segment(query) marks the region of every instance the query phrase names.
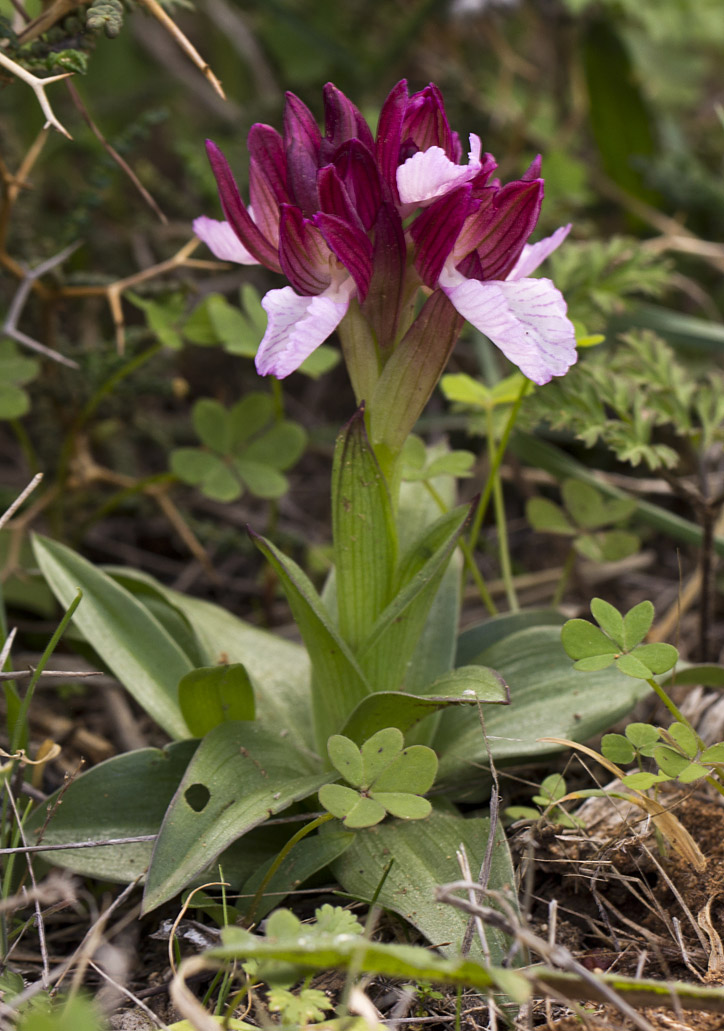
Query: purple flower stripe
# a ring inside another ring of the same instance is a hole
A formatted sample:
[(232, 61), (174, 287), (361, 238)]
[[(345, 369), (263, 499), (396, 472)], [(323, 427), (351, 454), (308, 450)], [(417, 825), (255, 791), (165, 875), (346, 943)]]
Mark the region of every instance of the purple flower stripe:
[(302, 296), (312, 296), (324, 292), (331, 283), (331, 277), (329, 265), (330, 252), (319, 229), (303, 217), (299, 209), (292, 205), (284, 205), (281, 212), (279, 253), (280, 261), (283, 271), (296, 291)]
[(351, 139), (341, 146), (334, 158), (334, 164), (354, 204), (366, 230), (370, 229), (376, 219), (382, 197), (380, 175), (372, 152), (358, 139)]
[(322, 152), (330, 161), (334, 152), (348, 140), (356, 138), (370, 151), (374, 151), (374, 140), (368, 125), (355, 105), (332, 83), (327, 83), (324, 88), (324, 100), (326, 136), (322, 143)]
[(382, 107), (378, 124), (376, 142), (377, 161), (382, 181), (388, 186), (393, 202), (399, 202), (396, 177), (402, 142), (402, 128), (408, 100), (406, 80), (401, 80), (389, 94)]
[(410, 228), (410, 234), (417, 248), (415, 258), (415, 266), (424, 283), (431, 288), (436, 286), (444, 264), (452, 250), (467, 215), (471, 189), (470, 185), (465, 185), (441, 198), (422, 211), (417, 217)]
[(360, 300), (364, 301), (368, 291), (372, 272), (372, 263), (373, 247), (367, 235), (360, 229), (350, 224), (340, 217), (319, 212), (315, 217), (315, 224), (320, 230), (329, 248), (348, 271), (354, 280)]

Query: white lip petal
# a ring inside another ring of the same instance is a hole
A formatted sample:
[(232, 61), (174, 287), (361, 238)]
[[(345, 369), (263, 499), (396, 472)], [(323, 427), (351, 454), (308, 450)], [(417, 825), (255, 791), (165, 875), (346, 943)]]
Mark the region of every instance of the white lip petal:
[(552, 252), (556, 250), (569, 234), (571, 227), (570, 223), (559, 228), (550, 236), (531, 245), (526, 244), (515, 265), (507, 277), (509, 281), (522, 279), (528, 277)]
[(405, 204), (424, 204), (445, 195), (453, 189), (473, 179), (481, 169), (480, 157), (481, 145), (479, 138), (471, 133), (470, 140), (469, 165), (459, 165), (449, 160), (442, 148), (434, 146), (424, 151), (419, 151), (397, 168), (397, 184), (401, 202)]
[(329, 337), (339, 324), (346, 313), (355, 288), (353, 280), (349, 277), (341, 285), (331, 287), (320, 296), (299, 296), (290, 286), (269, 291), (261, 302), (268, 316), (268, 326), (256, 357), (256, 368), (260, 375), (273, 375), (279, 379), (284, 378), (297, 369), (308, 356)]
[(563, 375), (577, 360), (574, 328), (568, 317), (564, 298), (551, 281), (546, 279), (525, 279), (503, 282), (497, 281), (483, 282), (466, 278), (452, 268), (446, 268), (440, 278), (440, 285), (457, 311), (490, 339), (526, 376), (539, 385), (546, 383), (554, 376)]
[(215, 220), (205, 216), (198, 216), (193, 223), (194, 232), (218, 259), (246, 265), (258, 265), (259, 263), (243, 245), (234, 232), (228, 222)]

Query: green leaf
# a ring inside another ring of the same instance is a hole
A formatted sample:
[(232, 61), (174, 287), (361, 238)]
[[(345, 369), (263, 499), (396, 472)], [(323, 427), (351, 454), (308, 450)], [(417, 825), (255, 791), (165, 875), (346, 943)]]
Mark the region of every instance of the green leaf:
[(296, 463), (304, 452), (307, 442), (307, 434), (303, 427), (297, 423), (289, 420), (285, 420), (276, 424), (250, 443), (244, 453), (246, 460), (269, 466), (278, 470), (287, 470)]
[(350, 784), (356, 787), (362, 786), (364, 779), (364, 772), (362, 756), (360, 751), (356, 744), (348, 738), (342, 735), (333, 735), (329, 740), (327, 746), (329, 757), (333, 766), (344, 778)]
[(433, 808), (428, 800), (417, 795), (405, 792), (379, 792), (374, 790), (370, 792), (370, 797), (381, 805), (391, 815), (397, 818), (409, 820), (418, 820), (428, 818)]
[(602, 655), (613, 655), (620, 650), (612, 640), (605, 635), (602, 631), (587, 620), (577, 619), (567, 620), (562, 629), (560, 635), (562, 644), (567, 654), (574, 659), (580, 659)]
[(429, 747), (422, 745), (413, 745), (404, 749), (370, 784), (376, 798), (377, 792), (392, 792), (399, 791), (423, 796), (432, 787), (438, 768), (438, 761), (434, 751)]
[(673, 645), (657, 642), (638, 646), (633, 653), (636, 658), (650, 669), (653, 674), (661, 674), (667, 672), (675, 666), (678, 659), (678, 651)]
[(591, 612), (603, 631), (619, 646), (620, 650), (624, 650), (624, 624), (622, 615), (614, 606), (600, 598), (594, 598), (590, 604)]
[(660, 773), (655, 774), (647, 772), (639, 772), (626, 775), (622, 782), (624, 786), (641, 791), (646, 791), (656, 784), (669, 781), (672, 778), (667, 775)]
[(724, 743), (717, 743), (703, 750), (699, 758), (702, 763), (724, 763)]
[(318, 791), (330, 776), (315, 772), (307, 752), (297, 750), (276, 730), (268, 730), (255, 723), (234, 722), (218, 725), (202, 740), (169, 807), (155, 845), (144, 894), (143, 908), (145, 913), (176, 895), (229, 845), (276, 813)]
[(372, 692), (350, 649), (334, 627), (316, 590), (301, 569), (264, 538), (252, 533), (252, 539), (280, 577), (295, 621), (307, 647), (315, 676), (312, 698), (317, 746), (324, 755), (328, 738), (342, 729), (348, 716), (362, 699)]
[(28, 395), (22, 388), (25, 384), (35, 378), (40, 368), (39, 362), (34, 359), (24, 357), (18, 350), (14, 342), (8, 339), (0, 339), (0, 419), (18, 419), (30, 410), (30, 401)]
[(541, 782), (540, 789), (541, 795), (549, 802), (557, 801), (565, 795), (567, 790), (565, 779), (559, 774), (553, 774), (548, 776)]
[(679, 722), (675, 722), (667, 729), (670, 736), (687, 756), (692, 759), (697, 756), (699, 749), (699, 741), (693, 729)]
[(489, 619), (462, 632), (458, 638), (455, 665), (459, 667), (471, 663), (486, 649), (516, 632), (531, 626), (562, 626), (567, 619), (556, 609), (531, 609), (515, 613), (506, 613)]
[(653, 622), (655, 611), (652, 603), (646, 600), (633, 607), (624, 617), (624, 646), (626, 651), (630, 651), (641, 642), (649, 631)]
[[(437, 945), (443, 954), (458, 956), (468, 920), (467, 914), (435, 901), (438, 886), (459, 879), (460, 873), (455, 852), (463, 845), (473, 869), (477, 872), (485, 854), (490, 825), (488, 819), (468, 819), (434, 810), (428, 820), (400, 823), (386, 822), (357, 834), (352, 845), (333, 865), (333, 872), (345, 889), (356, 897), (372, 900), (387, 872), (378, 896), (380, 905), (397, 913), (419, 930), (427, 940)], [(502, 831), (498, 830), (493, 857), (489, 887), (495, 890), (511, 890), (515, 882), (509, 851)], [(499, 931), (486, 928), (493, 963), (499, 963), (507, 953), (510, 943)], [(480, 944), (474, 938), (471, 955), (480, 954)]]
[(385, 808), (377, 801), (371, 797), (362, 796), (358, 795), (356, 804), (351, 809), (345, 817), (343, 821), (344, 826), (353, 829), (369, 828), (381, 822), (387, 814)]
[(218, 456), (208, 455), (208, 459), (213, 459), (208, 472), (199, 487), (205, 495), (213, 500), (224, 502), (230, 502), (235, 500), (243, 494), (243, 488), (239, 480), (234, 474), (231, 468)]
[(635, 722), (627, 725), (625, 729), (625, 735), (639, 751), (656, 743), (660, 738), (659, 730), (649, 724)]
[[(584, 741), (609, 728), (624, 716), (651, 689), (644, 683), (627, 678), (614, 669), (582, 675), (574, 669), (561, 644), (560, 629), (554, 626), (532, 626), (509, 635), (471, 658), (496, 670), (511, 686), (512, 706), (492, 706), (484, 711), (486, 729), (496, 763), (521, 764), (542, 759), (561, 747), (539, 740), (545, 736)], [(466, 708), (451, 708), (442, 713), (438, 731), (432, 743), (440, 758), (438, 781), (449, 788), (454, 798), (487, 799), (489, 782), (480, 774), (486, 763), (485, 745), (476, 715)]]
[(192, 419), (195, 431), (202, 443), (211, 449), (222, 454), (228, 454), (231, 444), (231, 428), (228, 410), (219, 402), (210, 398), (201, 398), (194, 404), (192, 412)]
[[(189, 740), (170, 745), (163, 749), (146, 748), (122, 754), (100, 763), (54, 793), (47, 801), (53, 808), (53, 817), (43, 832), (43, 842), (49, 846), (91, 840), (119, 840), (157, 834), (166, 811), (198, 743)], [(41, 855), (50, 864), (63, 867), (80, 875), (125, 883), (143, 875), (150, 862), (153, 841), (131, 841), (125, 844), (52, 851)], [(47, 821), (47, 812), (45, 805), (36, 808), (24, 824), (27, 834), (33, 837)]]
[(147, 713), (173, 738), (182, 738), (190, 735), (178, 704), (178, 683), (192, 668), (191, 662), (165, 629), (142, 604), (110, 577), (65, 546), (37, 535), (33, 539), (33, 549), (41, 571), (60, 603), (67, 608), (81, 588), (83, 599), (74, 617), (74, 623), (103, 661)]
[(220, 723), (237, 720), (253, 720), (255, 716), (254, 691), (247, 672), (242, 663), (196, 669), (181, 678), (178, 688), (180, 709), (193, 736), (202, 737)]
[(561, 491), (566, 508), (581, 529), (591, 530), (607, 524), (608, 518), (600, 492), (592, 486), (575, 479), (569, 478), (564, 481)]
[(636, 553), (641, 545), (640, 538), (635, 534), (619, 530), (611, 530), (599, 535), (600, 561), (605, 562), (612, 562), (619, 561)]
[(361, 751), (364, 773), (363, 784), (368, 787), (375, 782), (385, 768), (401, 753), (404, 743), (404, 738), (401, 732), (395, 727), (388, 727), (379, 731), (361, 745)]
[(446, 531), (442, 541), (432, 555), (398, 593), (381, 614), (358, 652), (360, 665), (375, 690), (398, 689), (404, 685), (405, 671), (417, 645), (429, 612), (458, 539), (468, 518), (469, 509), (465, 506), (456, 511), (451, 522), (445, 517), (442, 523)]
[(249, 460), (245, 457), (233, 457), (233, 465), (244, 484), (254, 495), (262, 499), (273, 500), (282, 497), (289, 489), (288, 479), (281, 473), (270, 466)]
[[(360, 744), (379, 730), (388, 727), (396, 727), (404, 733), (424, 719), (450, 706), (475, 704), (478, 699), (474, 696), (462, 696), (456, 693), (446, 697), (436, 689), (436, 694), (429, 696), (408, 694), (404, 692), (376, 692), (363, 699), (350, 715), (343, 729), (345, 735)], [(431, 685), (430, 690), (434, 689), (437, 685)], [(502, 697), (494, 700), (503, 702)], [(499, 688), (499, 695), (503, 693)]]
[(627, 675), (638, 679), (647, 680), (651, 678), (652, 674), (651, 670), (645, 664), (641, 662), (632, 654), (625, 654), (616, 659), (615, 664), (619, 671)]
[(579, 660), (574, 663), (574, 669), (583, 672), (595, 672), (603, 670), (609, 667), (614, 660), (614, 654), (605, 654), (601, 655), (590, 656)]
[(216, 456), (196, 447), (175, 448), (170, 455), (170, 468), (175, 475), (184, 482), (194, 486), (200, 485), (203, 481), (219, 464), (221, 460)]
[(299, 368), (299, 371), (313, 380), (317, 380), (337, 366), (341, 359), (341, 355), (339, 351), (333, 347), (323, 344), (318, 347), (305, 360)]
[(601, 743), (601, 753), (607, 759), (618, 764), (626, 764), (632, 762), (636, 754), (634, 746), (628, 738), (618, 734), (607, 734), (603, 736)]
[(397, 539), (389, 490), (368, 440), (364, 425), (364, 412), (361, 407), (337, 438), (332, 475), (332, 511), (337, 603), (340, 633), (353, 649), (357, 649), (369, 634), (376, 620), (390, 600), (392, 572), (396, 563)]
[(234, 451), (238, 451), (246, 442), (264, 429), (274, 418), (274, 405), (270, 394), (262, 392), (252, 392), (247, 394), (228, 411), (231, 437), (230, 446)]
[(690, 760), (671, 747), (664, 745), (660, 745), (653, 749), (653, 756), (661, 771), (671, 777), (677, 777), (685, 768), (689, 766)]
[(345, 819), (357, 805), (360, 800), (360, 793), (347, 786), (338, 784), (326, 784), (320, 788), (318, 794), (320, 805), (338, 819)]
[(577, 532), (561, 508), (553, 502), (545, 498), (531, 498), (526, 505), (526, 518), (535, 531), (553, 533), (570, 536), (574, 536)]
[(692, 762), (680, 772), (677, 779), (680, 783), (685, 784), (692, 783), (709, 775), (710, 771), (708, 769), (696, 762)]

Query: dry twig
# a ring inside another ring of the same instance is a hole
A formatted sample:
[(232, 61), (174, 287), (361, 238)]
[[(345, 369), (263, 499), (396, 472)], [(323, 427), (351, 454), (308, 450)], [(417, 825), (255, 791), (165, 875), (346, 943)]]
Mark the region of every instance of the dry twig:
[(45, 93), (45, 88), (52, 83), (69, 77), (74, 72), (67, 72), (41, 79), (4, 54), (0, 48), (0, 65), (23, 82), (30, 86), (34, 93), (46, 118), (45, 127), (52, 127), (69, 139), (73, 139), (70, 134), (59, 121), (53, 112), (49, 101)]

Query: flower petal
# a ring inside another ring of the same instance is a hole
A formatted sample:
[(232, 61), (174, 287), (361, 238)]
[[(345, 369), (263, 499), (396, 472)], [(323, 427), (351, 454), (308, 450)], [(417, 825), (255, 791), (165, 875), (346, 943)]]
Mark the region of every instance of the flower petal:
[(410, 227), (410, 234), (416, 246), (415, 266), (423, 281), (431, 288), (435, 286), (445, 263), (455, 244), (468, 213), (471, 187), (466, 185), (437, 201), (420, 213)]
[(452, 132), (444, 109), (443, 97), (438, 87), (431, 83), (427, 87), (411, 96), (407, 106), (402, 135), (403, 140), (409, 138), (423, 152), (434, 146), (442, 149), (446, 157), (458, 164), (461, 156), (461, 148), (458, 136)]
[(319, 156), (321, 141), (321, 134), (313, 115), (302, 101), (289, 91), (286, 95), (286, 103), (284, 115), (284, 141), (287, 164), (288, 186), (293, 199), (306, 217), (311, 217), (319, 205), (316, 184), (316, 175), (319, 164)]
[(570, 223), (555, 231), (552, 235), (533, 244), (526, 244), (519, 258), (507, 277), (508, 281), (517, 280), (528, 277), (550, 254), (558, 248), (568, 235), (572, 227)]
[(334, 156), (334, 165), (346, 188), (366, 229), (370, 228), (376, 219), (381, 201), (382, 186), (378, 169), (372, 152), (357, 139), (353, 139), (342, 145)]
[(322, 151), (331, 160), (334, 153), (345, 142), (354, 138), (360, 140), (370, 151), (374, 151), (374, 141), (368, 125), (358, 109), (334, 84), (328, 81), (323, 90), (324, 100), (326, 138), (322, 142)]
[(515, 264), (527, 239), (535, 228), (543, 197), (543, 180), (524, 181), (509, 182), (493, 194), (492, 203), (483, 203), (468, 220), (456, 244), (455, 254), (458, 261), (474, 248), (481, 263), (485, 280), (504, 281)]
[(260, 263), (242, 244), (228, 222), (212, 219), (205, 216), (199, 216), (194, 220), (193, 225), (194, 232), (219, 260), (231, 261), (245, 265), (256, 265)]
[(545, 384), (554, 376), (563, 375), (577, 360), (574, 327), (568, 318), (565, 300), (549, 279), (522, 279), (510, 282), (483, 282), (465, 278), (448, 263), (440, 278), (440, 286), (459, 313), (495, 343), (510, 361), (537, 384)]
[(469, 153), (470, 163), (466, 165), (460, 165), (450, 161), (442, 148), (434, 146), (424, 151), (419, 151), (403, 163), (397, 170), (397, 184), (401, 203), (427, 203), (472, 180), (481, 170), (480, 154), (481, 146), (479, 138), (471, 133), (470, 140), (471, 148)]
[(304, 218), (298, 207), (291, 205), (283, 205), (280, 222), (279, 256), (283, 272), (297, 292), (304, 296), (320, 294), (330, 286), (331, 278), (329, 263), (330, 251), (319, 229), (308, 219)]
[(391, 192), (393, 201), (398, 201), (396, 178), (396, 171), (399, 163), (402, 138), (402, 128), (408, 101), (407, 82), (403, 78), (393, 88), (383, 104), (378, 122), (376, 140), (377, 160), (382, 178)]
[(372, 271), (373, 245), (362, 229), (340, 217), (320, 212), (314, 217), (314, 224), (321, 232), (327, 245), (337, 258), (342, 263), (353, 278), (357, 287), (360, 301), (364, 300), (368, 292)]
[(274, 271), (281, 272), (277, 250), (262, 233), (252, 220), (241, 198), (231, 170), (222, 152), (211, 140), (206, 140), (207, 155), (216, 180), (223, 211), (229, 224), (246, 249), (262, 264)]
[(260, 375), (273, 375), (280, 379), (295, 371), (310, 354), (327, 339), (340, 323), (348, 308), (350, 298), (354, 291), (354, 284), (351, 277), (338, 287), (329, 289), (325, 294), (311, 297), (300, 296), (290, 287), (269, 291), (261, 302), (268, 315), (268, 326), (256, 357), (256, 368)]

